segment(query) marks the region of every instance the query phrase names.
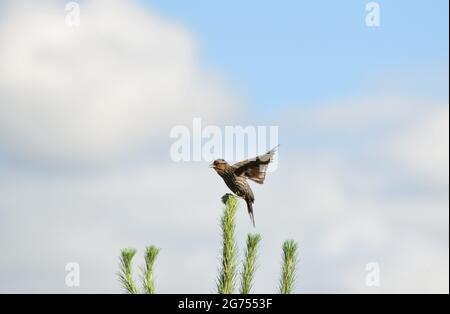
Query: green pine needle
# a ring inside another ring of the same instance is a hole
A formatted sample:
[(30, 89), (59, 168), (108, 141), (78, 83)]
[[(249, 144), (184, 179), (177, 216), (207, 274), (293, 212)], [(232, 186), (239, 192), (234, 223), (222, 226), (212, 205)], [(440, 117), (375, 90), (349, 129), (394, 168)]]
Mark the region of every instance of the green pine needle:
[(222, 240), (222, 258), (221, 265), (222, 267), (219, 272), (217, 287), (219, 294), (230, 294), (234, 292), (235, 286), (237, 265), (236, 267), (237, 255), (237, 247), (235, 237), (235, 216), (238, 205), (237, 197), (227, 193), (222, 199), (225, 205), (224, 213), (221, 220)]
[(132, 248), (121, 249), (120, 262), (120, 270), (118, 274), (119, 280), (121, 283), (123, 288), (127, 293), (132, 294), (137, 294), (138, 292), (137, 288), (134, 282), (132, 274), (132, 260), (136, 253), (136, 250)]
[[(217, 290), (219, 294), (230, 294), (234, 293), (237, 276), (237, 257), (238, 253), (235, 232), (236, 227), (235, 218), (238, 207), (238, 198), (231, 194), (226, 194), (221, 198), (225, 206), (221, 220), (222, 245), (221, 256), (221, 265), (217, 280)], [(296, 277), (296, 267), (298, 262), (297, 243), (293, 240), (288, 240), (283, 243), (283, 256), (278, 292), (282, 294), (293, 294), (294, 288)], [(249, 294), (252, 290), (255, 274), (257, 267), (257, 253), (261, 237), (259, 234), (247, 234), (246, 250), (244, 256), (242, 271), (240, 275), (241, 282), (240, 291), (241, 294)], [(125, 292), (131, 294), (135, 294), (139, 293), (133, 277), (132, 262), (137, 250), (130, 248), (126, 248), (121, 250), (120, 259), (120, 269), (118, 273), (118, 278)], [(154, 265), (160, 249), (154, 246), (146, 247), (145, 258), (145, 265), (142, 269), (142, 278), (143, 292), (147, 294), (155, 294), (154, 273)]]
[(247, 240), (247, 246), (245, 254), (245, 258), (243, 264), (243, 270), (241, 274), (241, 285), (240, 294), (249, 294), (251, 290), (253, 285), (254, 275), (257, 267), (256, 262), (258, 245), (261, 240), (261, 236), (258, 234), (253, 235), (248, 233)]
[(154, 280), (153, 269), (154, 264), (159, 252), (160, 252), (160, 249), (154, 246), (148, 246), (150, 247), (146, 247), (145, 260), (145, 265), (143, 279), (144, 292), (147, 294), (154, 294), (155, 292)]
[(294, 291), (294, 287), (296, 276), (296, 266), (298, 261), (297, 250), (297, 246), (296, 242), (292, 240), (284, 241), (283, 248), (283, 260), (282, 271), (280, 280), (279, 293), (284, 294), (292, 294)]

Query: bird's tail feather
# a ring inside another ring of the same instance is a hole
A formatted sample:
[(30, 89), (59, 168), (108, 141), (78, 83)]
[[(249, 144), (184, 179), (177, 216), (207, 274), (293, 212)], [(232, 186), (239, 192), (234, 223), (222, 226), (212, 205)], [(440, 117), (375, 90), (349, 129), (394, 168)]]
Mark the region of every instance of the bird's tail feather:
[(253, 225), (255, 228), (255, 221), (253, 211), (252, 201), (248, 199), (244, 199), (246, 200), (248, 212)]

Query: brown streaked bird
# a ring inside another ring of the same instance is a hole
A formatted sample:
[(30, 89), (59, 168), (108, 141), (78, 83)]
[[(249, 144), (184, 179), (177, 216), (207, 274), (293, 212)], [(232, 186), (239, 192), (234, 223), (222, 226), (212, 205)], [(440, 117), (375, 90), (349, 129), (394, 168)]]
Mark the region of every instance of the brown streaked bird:
[(239, 162), (233, 165), (228, 164), (224, 159), (217, 159), (210, 165), (222, 178), (231, 191), (246, 201), (248, 211), (254, 227), (255, 225), (254, 215), (253, 212), (254, 194), (247, 180), (248, 179), (253, 181), (259, 184), (263, 184), (264, 182), (268, 165), (273, 159), (274, 154), (278, 146), (263, 155), (250, 159)]

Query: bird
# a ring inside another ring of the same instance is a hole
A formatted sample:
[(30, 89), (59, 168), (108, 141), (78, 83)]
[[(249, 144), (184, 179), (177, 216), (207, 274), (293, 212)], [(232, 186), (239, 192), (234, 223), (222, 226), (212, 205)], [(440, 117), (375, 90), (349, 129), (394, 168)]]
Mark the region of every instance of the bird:
[(255, 200), (254, 194), (248, 182), (250, 180), (259, 184), (263, 184), (266, 176), (266, 171), (270, 162), (272, 162), (273, 158), (278, 146), (275, 147), (264, 154), (253, 158), (238, 162), (232, 165), (223, 159), (217, 159), (210, 165), (224, 181), (230, 190), (236, 195), (244, 199), (247, 205), (247, 209), (254, 228), (255, 226), (255, 221), (253, 211), (253, 204)]

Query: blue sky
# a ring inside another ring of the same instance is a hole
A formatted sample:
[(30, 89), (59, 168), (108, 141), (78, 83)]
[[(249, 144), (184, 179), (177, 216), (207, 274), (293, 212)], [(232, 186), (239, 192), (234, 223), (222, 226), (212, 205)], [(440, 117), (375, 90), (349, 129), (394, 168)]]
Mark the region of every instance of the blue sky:
[[(361, 93), (376, 92), (378, 88), (384, 88), (385, 75), (417, 76), (422, 82), (430, 78), (429, 68), (437, 70), (448, 65), (448, 1), (379, 1), (381, 8), (381, 28), (368, 28), (365, 24), (365, 4), (369, 1), (235, 1), (169, 1), (151, 0), (143, 2), (156, 9), (163, 15), (187, 26), (200, 41), (202, 62), (219, 70), (233, 87), (245, 96), (250, 105), (269, 110), (281, 107), (295, 105), (319, 104), (332, 99), (343, 98)], [(424, 93), (431, 94), (442, 91), (442, 86), (436, 91), (430, 85)], [(414, 82), (406, 82), (405, 90), (409, 89)], [(420, 83), (421, 88), (428, 87)]]

